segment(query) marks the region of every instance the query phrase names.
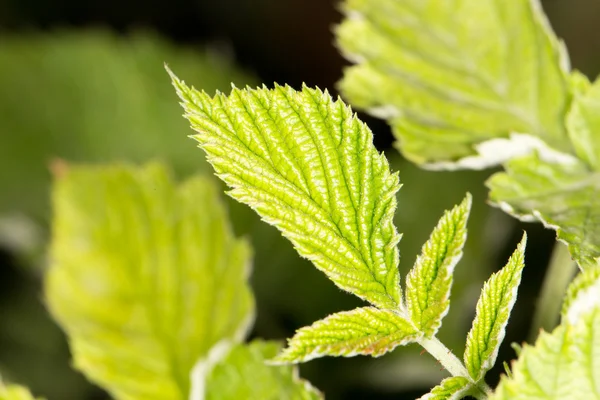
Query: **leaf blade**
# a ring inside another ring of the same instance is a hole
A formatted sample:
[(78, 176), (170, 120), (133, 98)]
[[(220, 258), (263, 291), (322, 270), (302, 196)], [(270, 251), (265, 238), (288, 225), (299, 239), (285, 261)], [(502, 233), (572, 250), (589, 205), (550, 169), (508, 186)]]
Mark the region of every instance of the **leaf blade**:
[(229, 352), (209, 373), (206, 380), (206, 400), (222, 400), (253, 399), (276, 400), (282, 399), (299, 400), (316, 400), (324, 398), (320, 392), (298, 376), (297, 366), (274, 366), (266, 365), (265, 361), (276, 355), (281, 346), (277, 343), (256, 340), (248, 344), (239, 344), (233, 347)]
[(593, 172), (582, 162), (576, 160), (568, 163), (558, 163), (547, 160), (535, 153), (527, 156), (511, 160), (505, 164), (505, 172), (495, 174), (485, 183), (490, 189), (490, 199), (493, 205), (499, 207), (504, 211), (524, 221), (540, 220), (544, 225), (557, 231), (557, 237), (566, 243), (572, 256), (583, 269), (596, 266), (596, 260), (600, 255), (600, 219), (600, 198), (597, 194), (600, 190), (600, 181), (597, 173)]
[[(568, 59), (565, 51), (552, 32), (537, 1), (522, 0), (509, 2), (495, 0), (451, 2), (435, 1), (426, 3), (416, 0), (397, 2), (390, 0), (346, 0), (343, 7), (346, 17), (336, 32), (337, 42), (345, 57), (357, 64), (347, 69), (339, 85), (343, 94), (353, 104), (376, 116), (387, 120), (399, 142), (399, 148), (408, 159), (419, 164), (437, 164), (442, 167), (461, 167), (460, 159), (474, 156), (465, 167), (480, 168), (492, 165), (498, 161), (475, 156), (474, 146), (496, 138), (506, 137), (512, 132), (532, 133), (556, 149), (567, 152), (572, 151), (563, 125), (569, 98), (568, 79)], [(520, 39), (517, 45), (513, 38), (517, 34)]]
[(566, 318), (551, 334), (542, 331), (534, 346), (528, 345), (524, 346), (517, 361), (512, 364), (512, 375), (509, 379), (504, 375), (494, 394), (490, 396), (491, 400), (507, 400), (523, 398), (545, 400), (561, 398), (566, 400), (587, 399), (600, 399), (600, 390), (597, 383), (600, 379), (600, 373), (597, 367), (600, 350), (600, 337), (597, 333), (600, 329), (600, 309), (597, 305), (584, 314), (572, 325)]
[(378, 357), (392, 350), (396, 347), (413, 341), (421, 335), (409, 321), (390, 311), (377, 309), (373, 307), (362, 307), (350, 311), (336, 313), (307, 327), (299, 329), (294, 336), (288, 342), (288, 346), (274, 359), (274, 363), (304, 362), (324, 355), (349, 357), (359, 354)]
[(189, 373), (198, 358), (207, 352), (217, 341), (227, 338), (235, 342), (243, 339), (253, 318), (254, 304), (248, 283), (250, 248), (247, 242), (234, 237), (213, 183), (206, 178), (197, 177), (177, 186), (159, 164), (138, 169), (120, 166), (68, 168), (60, 173), (53, 192), (55, 214), (51, 252), (53, 260), (46, 283), (46, 295), (52, 313), (69, 335), (76, 367), (119, 399), (186, 399), (189, 389)]
[(485, 284), (476, 307), (477, 312), (471, 329), (468, 334), (464, 357), (465, 365), (470, 375), (476, 382), (482, 379), (487, 371), (494, 365), (500, 346), (504, 338), (506, 325), (517, 296), (517, 290), (520, 283), (522, 270), (524, 266), (524, 254), (526, 242), (525, 234), (504, 268), (493, 275)]
[(229, 194), (237, 200), (250, 206), (267, 222), (275, 226), (290, 240), (301, 255), (309, 259), (338, 286), (380, 307), (397, 308), (400, 303), (397, 244), (400, 239), (392, 220), (396, 205), (395, 194), (399, 188), (398, 175), (390, 173), (386, 158), (374, 149), (371, 131), (339, 100), (333, 101), (328, 94), (305, 87), (299, 93), (288, 87), (238, 90), (234, 88), (229, 96), (218, 94), (213, 98), (189, 88), (172, 74), (173, 81), (192, 126), (199, 134), (194, 135), (218, 174), (232, 189)]
[(418, 329), (428, 337), (434, 336), (441, 325), (441, 321), (448, 311), (450, 304), (449, 296), (452, 284), (454, 268), (462, 256), (462, 249), (465, 243), (467, 234), (466, 226), (472, 200), (471, 195), (467, 194), (463, 202), (444, 214), (431, 234), (406, 279), (405, 302), (412, 321)]
[(461, 376), (453, 376), (455, 377), (445, 378), (440, 384), (435, 387), (428, 393), (419, 398), (418, 400), (457, 400), (466, 396), (472, 385), (470, 381), (466, 378)]

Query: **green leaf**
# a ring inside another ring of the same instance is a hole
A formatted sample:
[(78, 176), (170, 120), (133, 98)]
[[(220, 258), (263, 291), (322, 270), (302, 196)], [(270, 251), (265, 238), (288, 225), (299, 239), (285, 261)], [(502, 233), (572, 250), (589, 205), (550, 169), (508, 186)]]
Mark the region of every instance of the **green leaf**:
[(68, 334), (76, 366), (90, 379), (108, 390), (115, 399), (188, 399), (189, 376), (193, 366), (218, 341), (225, 339), (235, 342), (244, 339), (253, 317), (253, 299), (247, 282), (251, 252), (248, 242), (234, 238), (216, 187), (209, 178), (196, 177), (177, 186), (161, 166), (154, 164), (139, 169), (128, 166), (55, 168), (57, 177), (53, 192), (54, 216), (51, 256), (52, 263), (46, 283), (46, 294), (51, 311)]
[(352, 104), (390, 122), (403, 155), (417, 163), (440, 163), (445, 167), (451, 167), (452, 163), (469, 156), (474, 156), (457, 163), (459, 167), (480, 168), (498, 163), (511, 154), (498, 159), (498, 153), (475, 158), (475, 147), (493, 139), (507, 138), (511, 132), (530, 133), (558, 151), (570, 152), (571, 148), (563, 124), (569, 99), (568, 84), (568, 61), (566, 52), (553, 34), (543, 14), (538, 0), (465, 0), (461, 1), (383, 0), (347, 0), (342, 4), (346, 18), (337, 30), (337, 41), (344, 55), (358, 65), (347, 68), (339, 88)]
[(575, 324), (580, 317), (595, 307), (600, 307), (600, 267), (590, 268), (584, 271), (574, 279), (568, 287), (562, 311), (562, 319), (567, 319), (570, 324)]
[(386, 158), (375, 149), (372, 142), (372, 133), (341, 100), (334, 101), (327, 93), (305, 87), (300, 91), (278, 86), (272, 89), (241, 90), (234, 88), (229, 96), (218, 93), (214, 98), (188, 87), (172, 74), (173, 81), (192, 126), (199, 133), (194, 136), (218, 174), (232, 189), (229, 194), (240, 202), (250, 205), (267, 222), (275, 226), (292, 242), (299, 253), (310, 260), (340, 287), (380, 307), (397, 309), (402, 302), (399, 282), (397, 242), (401, 239), (393, 223), (396, 201), (395, 194), (400, 187), (397, 174), (391, 174)]
[(27, 388), (23, 387), (23, 386), (11, 384), (7, 385), (4, 384), (0, 378), (0, 400), (36, 400), (36, 399)]
[(600, 389), (598, 385), (600, 381), (600, 334), (600, 308), (596, 305), (578, 319), (575, 324), (571, 324), (566, 320), (550, 334), (545, 332), (541, 333), (534, 346), (525, 345), (517, 361), (512, 364), (512, 378), (503, 377), (495, 393), (491, 396), (489, 400), (517, 400), (521, 399), (534, 400), (551, 400), (555, 399), (568, 400), (589, 400), (600, 399)]
[(468, 194), (461, 204), (446, 212), (440, 220), (428, 240), (423, 247), (422, 252), (417, 258), (415, 265), (406, 278), (406, 305), (412, 321), (419, 331), (423, 332), (426, 337), (433, 337), (441, 325), (442, 320), (447, 313), (450, 305), (450, 290), (452, 285), (454, 268), (462, 256), (462, 250), (466, 240), (467, 232), (466, 225), (471, 206), (472, 196)]
[(577, 155), (580, 159), (584, 161), (595, 171), (600, 171), (600, 79), (597, 79), (593, 85), (585, 90), (580, 90), (576, 94), (567, 119), (567, 127), (569, 134)]
[(437, 386), (433, 388), (430, 392), (419, 398), (418, 400), (456, 400), (461, 399), (466, 396), (471, 387), (471, 383), (467, 378), (459, 376), (446, 378)]
[(278, 343), (259, 341), (254, 341), (247, 345), (238, 345), (232, 348), (223, 360), (214, 367), (207, 376), (205, 400), (278, 400), (282, 399), (297, 400), (315, 400), (323, 398), (321, 394), (307, 382), (299, 379), (296, 367), (292, 366), (274, 366), (266, 365), (265, 361), (275, 356), (281, 347)]
[(504, 268), (495, 274), (485, 283), (476, 308), (476, 316), (468, 336), (464, 356), (465, 365), (471, 377), (476, 381), (481, 380), (485, 374), (495, 363), (499, 348), (504, 338), (506, 325), (517, 297), (517, 292), (521, 279), (522, 270), (524, 266), (524, 254), (526, 243), (526, 235), (524, 234), (522, 240)]
[(293, 338), (289, 340), (287, 348), (274, 359), (275, 363), (301, 362), (328, 355), (351, 357), (359, 354), (378, 357), (392, 350), (396, 347), (414, 341), (422, 335), (416, 329), (411, 322), (391, 311), (385, 310), (379, 310), (373, 307), (365, 307), (333, 314), (322, 320), (316, 322), (310, 326), (299, 329)]
[(541, 155), (535, 153), (528, 156), (511, 160), (505, 165), (506, 171), (492, 176), (487, 183), (492, 203), (512, 215), (525, 221), (539, 220), (557, 231), (558, 239), (566, 243), (572, 256), (583, 269), (596, 265), (596, 258), (600, 257), (600, 197), (598, 193), (600, 189), (600, 181), (596, 173), (592, 173), (584, 163), (576, 161), (568, 163), (557, 163), (544, 160)]

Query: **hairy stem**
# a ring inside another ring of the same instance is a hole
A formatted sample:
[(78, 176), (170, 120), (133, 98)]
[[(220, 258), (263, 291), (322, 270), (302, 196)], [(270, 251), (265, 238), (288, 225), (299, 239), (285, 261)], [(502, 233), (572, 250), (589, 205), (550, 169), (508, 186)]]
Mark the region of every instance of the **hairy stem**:
[[(455, 355), (442, 343), (435, 337), (429, 339), (423, 338), (417, 342), (428, 352), (453, 376), (462, 376), (472, 380), (467, 370), (460, 359)], [(476, 398), (482, 400), (486, 399), (492, 392), (488, 385), (482, 381), (477, 383), (475, 387), (479, 390), (471, 395)]]
[(562, 302), (567, 288), (577, 270), (577, 263), (573, 261), (568, 250), (567, 246), (560, 242), (556, 242), (552, 254), (549, 266), (544, 279), (539, 297), (536, 304), (535, 313), (529, 334), (529, 342), (533, 343), (539, 334), (540, 328), (550, 332), (558, 323)]

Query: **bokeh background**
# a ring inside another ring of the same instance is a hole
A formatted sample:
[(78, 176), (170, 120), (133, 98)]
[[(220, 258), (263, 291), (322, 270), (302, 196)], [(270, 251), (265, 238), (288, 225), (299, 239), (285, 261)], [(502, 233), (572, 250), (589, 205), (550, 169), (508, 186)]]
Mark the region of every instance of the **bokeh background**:
[[(184, 80), (210, 93), (218, 89), (227, 91), (233, 81), (237, 86), (280, 83), (298, 88), (304, 83), (334, 92), (345, 64), (333, 44), (332, 27), (341, 20), (336, 1), (324, 0), (54, 0), (0, 0), (0, 373), (6, 379), (29, 386), (35, 394), (52, 399), (108, 399), (107, 395), (70, 367), (67, 340), (45, 311), (41, 284), (46, 266), (45, 253), (51, 220), (48, 163), (57, 157), (74, 162), (92, 162), (165, 160), (181, 179), (194, 173), (211, 173), (200, 150), (186, 136), (190, 133), (163, 67), (164, 61)], [(400, 244), (402, 273), (412, 266), (416, 255), (442, 211), (459, 202), (468, 190), (475, 196), (465, 257), (458, 267), (450, 314), (446, 318), (440, 336), (460, 355), (483, 280), (503, 265), (525, 228), (530, 235), (526, 270), (518, 301), (500, 357), (507, 360), (515, 357), (509, 343), (526, 339), (533, 307), (554, 242), (554, 234), (535, 224), (520, 224), (485, 204), (486, 191), (482, 183), (491, 172), (426, 172), (413, 167), (391, 148), (392, 136), (383, 122), (361, 115), (374, 131), (376, 147), (388, 154), (393, 169), (400, 171), (402, 184), (396, 221), (403, 238)], [(247, 209), (225, 198), (237, 233), (250, 236), (256, 252), (252, 283), (257, 296), (258, 316), (252, 336), (281, 340), (292, 335), (294, 330), (336, 311), (351, 309), (361, 302), (339, 290), (309, 263), (299, 258), (290, 244)], [(320, 359), (301, 366), (301, 374), (326, 393), (328, 399), (412, 399), (424, 393), (445, 374), (439, 365), (416, 347), (408, 346), (382, 358)], [(573, 66), (594, 79), (600, 70), (600, 0), (547, 0), (542, 3), (557, 34), (566, 41)], [(489, 376), (492, 385), (502, 370), (497, 367)]]

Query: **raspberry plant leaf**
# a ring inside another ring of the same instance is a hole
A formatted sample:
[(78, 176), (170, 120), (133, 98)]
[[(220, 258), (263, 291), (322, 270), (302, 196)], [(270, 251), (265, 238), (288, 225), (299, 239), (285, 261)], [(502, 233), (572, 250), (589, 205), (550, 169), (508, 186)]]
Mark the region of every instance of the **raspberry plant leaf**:
[(517, 291), (521, 280), (522, 270), (524, 266), (524, 254), (526, 242), (525, 234), (504, 268), (493, 275), (485, 284), (476, 307), (476, 315), (471, 329), (468, 334), (464, 357), (465, 365), (471, 378), (476, 382), (482, 380), (485, 374), (495, 363), (499, 348), (505, 336), (505, 329), (511, 312), (517, 297)]
[(161, 166), (153, 164), (139, 169), (125, 166), (57, 168), (53, 197), (54, 213), (51, 264), (46, 283), (46, 295), (51, 311), (69, 336), (75, 365), (91, 380), (102, 386), (116, 399), (187, 399), (190, 391), (190, 374), (194, 365), (219, 341), (239, 342), (244, 338), (253, 319), (254, 309), (253, 299), (248, 283), (251, 249), (246, 241), (234, 237), (214, 183), (206, 177), (196, 177), (177, 186)]
[(461, 204), (446, 212), (440, 220), (419, 255), (413, 268), (409, 273), (406, 279), (405, 301), (411, 320), (416, 327), (428, 337), (434, 336), (441, 325), (442, 318), (447, 314), (450, 303), (450, 291), (452, 283), (454, 268), (462, 256), (462, 251), (467, 235), (467, 230), (466, 226), (471, 206), (472, 196), (468, 194)]
[(292, 400), (316, 400), (324, 398), (320, 392), (314, 388), (307, 382), (298, 378), (296, 366), (280, 366), (276, 367), (266, 364), (266, 360), (273, 358), (281, 348), (280, 344), (274, 342), (254, 341), (247, 345), (236, 345), (229, 350), (226, 356), (209, 371), (206, 378), (206, 400), (236, 400), (240, 399), (273, 400), (287, 399)]
[(428, 393), (418, 399), (419, 400), (458, 400), (464, 398), (472, 387), (472, 384), (469, 379), (461, 376), (454, 376), (443, 380), (440, 384), (435, 387)]
[(592, 308), (600, 308), (600, 267), (587, 269), (577, 276), (569, 286), (563, 306), (562, 315), (562, 319), (574, 324), (580, 319), (581, 315), (587, 312)]
[(383, 355), (398, 346), (413, 342), (422, 335), (413, 325), (410, 321), (390, 310), (382, 310), (372, 307), (362, 307), (350, 311), (336, 313), (307, 327), (299, 329), (293, 338), (289, 340), (288, 347), (274, 359), (274, 363), (294, 363), (307, 361), (321, 356), (342, 356), (349, 357), (357, 355), (370, 355), (376, 357)]
[[(579, 289), (571, 287), (569, 290), (573, 296), (572, 301), (565, 311), (562, 322), (552, 333), (541, 332), (534, 346), (524, 345), (517, 361), (513, 363), (511, 377), (503, 377), (491, 400), (514, 400), (526, 398), (534, 400), (559, 399), (571, 400), (588, 399), (600, 399), (600, 390), (598, 384), (600, 380), (600, 369), (598, 365), (600, 358), (600, 309), (599, 301), (600, 285), (597, 274), (590, 271), (584, 272), (574, 283)], [(589, 297), (591, 288), (593, 295)], [(582, 301), (576, 300), (580, 296)]]
[(492, 202), (510, 214), (525, 221), (540, 220), (546, 225), (557, 230), (558, 239), (566, 243), (572, 256), (582, 268), (595, 267), (597, 264), (596, 260), (600, 255), (600, 198), (597, 194), (600, 188), (600, 182), (596, 173), (590, 171), (589, 167), (580, 161), (574, 160), (568, 163), (557, 163), (544, 160), (537, 152), (527, 156), (510, 160), (505, 165), (505, 172), (495, 174), (486, 182), (490, 190), (490, 198)]
[(529, 133), (554, 149), (565, 152), (572, 151), (563, 123), (569, 100), (569, 67), (566, 52), (549, 27), (538, 0), (397, 1), (393, 0), (347, 0), (342, 4), (346, 17), (337, 30), (337, 42), (343, 54), (356, 64), (346, 70), (339, 87), (350, 103), (388, 121), (399, 141), (398, 146), (406, 157), (419, 164), (439, 164), (479, 168), (495, 164), (502, 160), (475, 157), (475, 147), (493, 139), (508, 138), (511, 132)]
[(397, 309), (402, 302), (399, 282), (397, 242), (401, 239), (393, 223), (397, 192), (400, 186), (398, 175), (391, 173), (386, 158), (375, 149), (372, 142), (372, 133), (341, 100), (333, 100), (327, 92), (304, 87), (299, 91), (283, 87), (238, 90), (234, 87), (229, 96), (219, 93), (213, 97), (188, 87), (171, 73), (174, 84), (191, 125), (199, 133), (194, 136), (218, 175), (231, 187), (230, 196), (250, 206), (267, 222), (275, 226), (292, 242), (299, 253), (310, 260), (338, 286), (379, 307)]

